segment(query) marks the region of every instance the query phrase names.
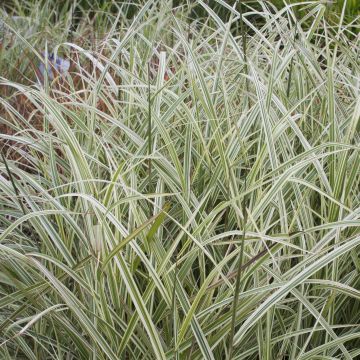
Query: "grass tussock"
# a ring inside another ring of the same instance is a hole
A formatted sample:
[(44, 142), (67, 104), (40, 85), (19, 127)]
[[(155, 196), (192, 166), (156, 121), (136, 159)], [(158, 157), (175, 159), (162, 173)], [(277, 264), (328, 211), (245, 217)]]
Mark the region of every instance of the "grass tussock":
[[(131, 20), (122, 15), (123, 8), (118, 4), (117, 14), (105, 7), (74, 22), (72, 12), (54, 13), (49, 0), (40, 12), (37, 4), (26, 3), (26, 12), (16, 17), (1, 12), (0, 89), (1, 162), (0, 167), (0, 359), (285, 359), (355, 359), (360, 357), (360, 214), (359, 181), (360, 55), (359, 18), (346, 25), (342, 14), (328, 22), (326, 1), (310, 1), (277, 9), (267, 2), (228, 5), (224, 0), (217, 1), (229, 20), (225, 21), (206, 2), (196, 1), (208, 15), (202, 20), (189, 19), (191, 9), (183, 5), (172, 9), (172, 2), (151, 0), (139, 7)], [(69, 71), (59, 74), (47, 57), (51, 53), (70, 61)], [(38, 67), (41, 61), (46, 70), (41, 74)]]

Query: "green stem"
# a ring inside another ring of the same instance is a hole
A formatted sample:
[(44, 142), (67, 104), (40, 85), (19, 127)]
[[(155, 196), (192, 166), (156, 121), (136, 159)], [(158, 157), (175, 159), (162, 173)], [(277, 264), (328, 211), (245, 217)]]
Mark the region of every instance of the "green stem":
[(148, 131), (147, 135), (148, 139), (148, 157), (149, 155), (148, 164), (148, 185), (149, 193), (153, 192), (152, 191), (151, 183), (152, 173), (152, 163), (150, 158), (152, 151), (152, 124), (151, 103), (151, 96), (150, 75), (150, 63), (148, 63)]
[[(238, 301), (240, 290), (242, 272), (243, 268), (242, 264), (243, 262), (244, 250), (244, 246), (246, 234), (247, 215), (246, 194), (243, 199), (242, 207), (243, 217), (243, 231), (241, 239), (240, 251), (237, 270), (236, 282), (234, 296), (232, 312), (231, 326), (230, 335), (230, 342), (229, 347), (228, 360), (231, 360), (232, 358), (234, 343), (234, 339), (236, 320), (236, 316)], [(245, 176), (244, 193), (246, 190), (246, 178)]]

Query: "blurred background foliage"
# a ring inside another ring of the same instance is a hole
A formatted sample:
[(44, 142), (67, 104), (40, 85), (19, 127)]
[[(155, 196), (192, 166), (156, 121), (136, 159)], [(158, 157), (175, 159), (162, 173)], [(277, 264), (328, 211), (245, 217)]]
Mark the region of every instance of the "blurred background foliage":
[[(147, 1), (143, 0), (132, 0), (134, 1), (123, 0), (53, 0), (52, 5), (59, 15), (72, 9), (79, 16), (84, 11), (93, 11), (95, 12), (100, 10), (117, 12), (120, 6), (129, 19), (136, 14), (138, 8)], [(319, 3), (326, 3), (328, 7), (328, 12), (329, 16), (340, 15), (345, 3), (345, 17), (346, 21), (353, 21), (356, 17), (360, 15), (360, 0), (318, 0)], [(51, 1), (37, 0), (3, 0), (2, 5), (9, 13), (16, 13), (16, 15), (26, 15), (27, 8), (32, 8), (34, 3), (46, 4), (48, 6)], [(202, 6), (198, 5), (196, 0), (173, 0), (172, 3), (173, 8), (183, 5), (188, 6), (191, 11), (191, 16), (197, 18), (207, 16)], [(308, 2), (308, 0), (266, 0), (263, 2), (280, 8), (287, 4), (293, 4), (297, 3)], [(204, 0), (213, 8), (219, 11), (218, 15), (224, 18), (228, 15), (226, 11), (216, 0)], [(249, 6), (253, 6), (257, 3), (251, 0), (240, 0), (237, 4), (245, 4)], [(232, 6), (234, 5), (234, 0), (225, 1)], [(168, 2), (164, 0), (164, 4)]]

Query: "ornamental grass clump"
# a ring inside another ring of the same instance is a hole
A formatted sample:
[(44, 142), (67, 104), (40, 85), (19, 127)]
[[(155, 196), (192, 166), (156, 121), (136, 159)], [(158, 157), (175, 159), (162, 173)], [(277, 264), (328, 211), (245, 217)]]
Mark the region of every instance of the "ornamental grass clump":
[[(14, 23), (4, 11), (1, 20), (6, 32), (0, 52), (0, 130), (0, 359), (292, 359), (357, 359), (360, 355), (360, 174), (359, 133), (360, 101), (359, 18), (348, 24), (341, 14), (329, 22), (326, 2), (313, 0), (276, 9), (270, 2), (231, 3), (218, 0), (216, 9), (201, 0), (195, 2), (208, 15), (195, 19), (190, 17), (192, 4), (173, 7), (172, 1), (150, 0), (138, 7), (133, 18), (126, 18), (124, 5), (105, 6), (100, 10), (86, 11), (74, 22), (72, 9), (57, 14), (48, 0), (40, 12), (36, 4), (27, 3), (23, 21)], [(50, 70), (56, 63), (55, 56), (66, 63), (66, 71)], [(38, 81), (38, 64), (43, 64), (42, 79)], [(218, 17), (218, 7), (226, 16)]]

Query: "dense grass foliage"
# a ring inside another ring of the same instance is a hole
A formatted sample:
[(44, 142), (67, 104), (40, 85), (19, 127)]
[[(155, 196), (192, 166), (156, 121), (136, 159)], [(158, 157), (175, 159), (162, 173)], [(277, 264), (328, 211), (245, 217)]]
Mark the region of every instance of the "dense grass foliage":
[[(11, 17), (2, 12), (0, 63), (0, 122), (1, 134), (0, 193), (0, 359), (292, 359), (357, 359), (360, 355), (360, 158), (359, 149), (360, 87), (360, 57), (359, 18), (347, 25), (344, 12), (328, 21), (325, 1), (309, 1), (277, 10), (265, 1), (234, 8), (221, 0), (216, 1), (229, 20), (224, 21), (204, 1), (195, 1), (209, 15), (203, 20), (192, 20), (188, 6), (172, 7), (172, 1), (149, 1), (129, 20), (118, 6), (118, 13), (108, 10), (86, 13), (74, 27), (71, 10), (55, 14), (50, 1), (42, 8), (34, 2), (27, 3), (26, 14)], [(48, 52), (71, 60), (70, 72), (57, 74), (47, 56)], [(37, 67), (43, 62), (45, 78)]]

